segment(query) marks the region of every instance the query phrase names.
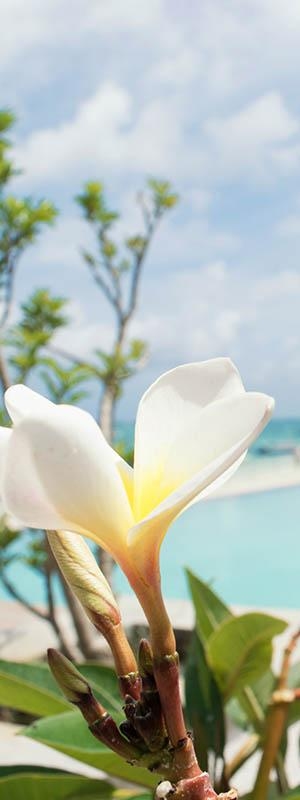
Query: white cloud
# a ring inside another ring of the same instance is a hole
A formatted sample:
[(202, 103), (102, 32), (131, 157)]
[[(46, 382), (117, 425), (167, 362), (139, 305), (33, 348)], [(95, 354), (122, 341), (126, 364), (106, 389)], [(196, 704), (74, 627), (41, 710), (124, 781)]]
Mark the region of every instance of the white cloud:
[[(98, 347), (104, 350), (109, 349), (112, 345), (112, 327), (110, 323), (98, 323), (100, 322), (88, 323), (85, 318), (85, 322), (79, 322), (75, 320), (61, 332), (57, 333), (53, 342), (57, 348), (71, 354), (75, 354), (78, 358), (85, 358), (92, 363), (97, 363), (93, 351)], [(81, 309), (81, 318), (84, 317), (83, 309)]]
[(80, 252), (80, 247), (87, 247), (94, 243), (93, 238), (89, 229), (85, 222), (81, 219), (78, 211), (78, 215), (59, 217), (54, 227), (49, 227), (38, 240), (35, 246), (34, 256), (31, 255), (31, 261), (33, 258), (35, 264), (51, 269), (56, 264), (72, 269), (81, 262)]
[(91, 174), (128, 176), (130, 182), (136, 173), (172, 175), (175, 180), (190, 185), (192, 191), (208, 197), (212, 186), (226, 182), (245, 180), (252, 182), (273, 181), (279, 174), (291, 172), (291, 152), (296, 149), (294, 139), (300, 128), (298, 121), (288, 110), (281, 96), (274, 91), (258, 98), (229, 116), (217, 117), (198, 122), (198, 131), (187, 147), (187, 130), (189, 123), (185, 105), (181, 99), (151, 100), (136, 106), (127, 90), (113, 82), (102, 83), (92, 96), (81, 104), (72, 118), (60, 125), (36, 131), (16, 150), (16, 158), (26, 172), (18, 179), (19, 183), (36, 183), (42, 186), (45, 181), (58, 184), (76, 176), (77, 183)]
[[(282, 270), (281, 274), (271, 276), (268, 281), (262, 276), (253, 277), (247, 274), (242, 282), (238, 279), (242, 268), (233, 267), (223, 261), (200, 263), (197, 269), (168, 273), (160, 285), (155, 281), (148, 283), (147, 294), (141, 301), (138, 315), (132, 325), (130, 335), (145, 338), (149, 345), (150, 359), (143, 374), (138, 378), (139, 392), (153, 379), (154, 375), (178, 363), (229, 354), (243, 370), (248, 387), (257, 388), (278, 394), (279, 388), (278, 381), (282, 380), (294, 386), (296, 376), (293, 370), (299, 360), (300, 344), (299, 324), (300, 278), (296, 272)], [(76, 308), (76, 318), (69, 329), (59, 334), (58, 341), (61, 346), (83, 356), (90, 355), (95, 347), (106, 347), (111, 344), (112, 328), (101, 311), (101, 322), (87, 314), (86, 308), (82, 307), (80, 315)], [(132, 409), (132, 404), (125, 399), (124, 408)], [(276, 360), (273, 352), (276, 348)]]
[(276, 300), (282, 298), (296, 297), (300, 295), (300, 274), (296, 271), (286, 269), (272, 276), (260, 278), (258, 285), (259, 289), (257, 300), (258, 303), (264, 304), (267, 299)]
[(300, 213), (298, 214), (292, 214), (282, 219), (278, 225), (277, 229), (279, 234), (284, 237), (296, 237), (300, 236)]
[(163, 3), (159, 0), (151, 0), (151, 4), (146, 0), (126, 0), (126, 4), (120, 0), (112, 0), (108, 3), (104, 0), (93, 0), (87, 7), (82, 0), (82, 9), (87, 9), (87, 19), (85, 25), (95, 28), (100, 32), (112, 33), (115, 29), (125, 32), (132, 29), (138, 32), (142, 28), (151, 29), (153, 25), (159, 24), (163, 15)]
[(284, 144), (299, 131), (299, 124), (295, 117), (288, 111), (282, 98), (277, 92), (272, 92), (258, 98), (235, 113), (228, 117), (212, 119), (207, 121), (204, 126), (212, 161), (220, 178), (224, 175), (231, 180), (235, 177), (261, 177), (266, 178), (274, 173), (276, 148)]
[(0, 63), (2, 68), (6, 67), (24, 57), (24, 53), (38, 45), (43, 41), (49, 43), (51, 26), (51, 20), (58, 12), (60, 4), (58, 0), (53, 0), (52, 5), (48, 1), (42, 5), (38, 0), (28, 0), (25, 5), (23, 0), (3, 0), (1, 4), (1, 17), (2, 39), (0, 51)]
[(60, 177), (64, 182), (75, 169), (79, 179), (83, 170), (94, 170), (97, 164), (118, 163), (121, 158), (119, 130), (130, 121), (131, 105), (130, 97), (127, 91), (112, 83), (104, 83), (92, 97), (82, 103), (72, 120), (57, 127), (37, 131), (33, 133), (23, 147), (16, 150), (16, 159), (29, 174), (31, 181), (37, 180), (57, 181)]
[(175, 53), (166, 57), (162, 57), (153, 67), (149, 72), (147, 76), (148, 81), (156, 81), (160, 84), (164, 84), (168, 86), (175, 84), (180, 87), (185, 85), (199, 75), (199, 69), (203, 73), (205, 66), (203, 62), (201, 63), (201, 56), (194, 50), (190, 47), (183, 45), (179, 53)]
[(62, 7), (60, 0), (28, 0), (25, 5), (23, 0), (2, 0), (1, 7), (1, 26), (3, 33), (0, 54), (0, 66), (9, 66), (24, 58), (25, 53), (29, 53), (36, 47), (40, 48), (44, 47), (54, 51), (60, 46), (74, 48), (87, 33), (111, 34), (115, 32), (123, 33), (132, 30), (138, 33), (142, 29), (148, 30), (160, 22), (163, 16), (163, 9), (161, 0), (151, 0), (150, 4), (145, 0), (127, 0), (126, 5), (120, 0), (112, 0), (108, 3), (104, 0), (90, 0), (87, 5), (84, 0), (74, 0), (72, 7), (66, 6)]
[[(101, 339), (108, 342), (111, 321), (78, 256), (78, 245), (88, 243), (90, 234), (68, 203), (84, 178), (104, 177), (114, 205), (126, 213), (117, 234), (140, 225), (136, 211), (132, 209), (133, 189), (139, 187), (145, 174), (154, 173), (172, 178), (182, 197), (181, 207), (164, 222), (151, 249), (145, 273), (140, 314), (133, 329), (150, 338), (154, 363), (165, 367), (175, 360), (212, 355), (225, 350), (247, 363), (249, 379), (274, 380), (274, 354), (281, 359), (280, 374), (285, 393), (287, 362), (295, 364), (299, 344), (298, 327), (299, 287), (297, 255), (293, 240), (300, 232), (296, 182), (300, 167), (300, 111), (297, 80), (300, 67), (300, 10), (298, 0), (220, 0), (191, 4), (188, 13), (182, 2), (105, 0), (74, 0), (71, 11), (56, 0), (29, 0), (25, 7), (20, 0), (3, 0), (1, 21), (5, 33), (0, 54), (4, 95), (24, 117), (24, 125), (20, 125), (17, 158), (28, 174), (17, 179), (19, 191), (51, 194), (68, 215), (42, 238), (36, 250), (26, 256), (31, 279), (82, 300), (83, 319), (75, 321), (68, 332), (69, 342), (86, 351)], [(20, 285), (27, 267), (21, 262)]]
[(161, 100), (151, 101), (138, 109), (134, 109), (130, 95), (125, 89), (113, 82), (106, 82), (99, 87), (95, 94), (81, 104), (72, 119), (58, 126), (35, 131), (15, 151), (16, 161), (20, 163), (24, 172), (18, 180), (19, 184), (24, 183), (36, 183), (43, 185), (44, 181), (57, 183), (66, 181), (70, 175), (76, 175), (77, 181), (90, 174), (111, 174), (112, 169), (119, 174), (154, 173), (160, 174), (181, 173), (185, 167), (178, 162), (178, 155), (182, 149), (182, 127), (184, 123), (179, 108), (171, 102), (167, 103)]
[(224, 228), (218, 228), (217, 224), (212, 225), (208, 216), (200, 212), (193, 215), (189, 214), (188, 218), (178, 225), (178, 219), (174, 216), (165, 220), (157, 235), (151, 250), (151, 258), (166, 267), (173, 265), (180, 265), (183, 272), (191, 265), (204, 260), (235, 253), (240, 249), (240, 239), (236, 233)]

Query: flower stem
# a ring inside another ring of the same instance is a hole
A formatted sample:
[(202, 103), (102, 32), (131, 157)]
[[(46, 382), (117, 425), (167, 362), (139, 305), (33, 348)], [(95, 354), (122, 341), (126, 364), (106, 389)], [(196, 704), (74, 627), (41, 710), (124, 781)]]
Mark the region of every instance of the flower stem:
[(159, 575), (158, 575), (152, 586), (146, 586), (140, 580), (136, 581), (131, 578), (131, 582), (146, 615), (150, 629), (150, 638), (153, 655), (153, 672), (169, 737), (174, 750), (172, 761), (172, 778), (176, 783), (180, 778), (191, 777), (201, 774), (191, 738), (188, 737), (181, 703), (179, 679), (179, 663), (174, 632), (165, 606), (161, 591)]
[(180, 695), (179, 676), (179, 662), (178, 655), (176, 652), (159, 658), (154, 657), (154, 673), (156, 685), (158, 690), (163, 711), (170, 739), (173, 746), (177, 747), (179, 742), (186, 739), (187, 736)]
[(218, 796), (211, 785), (208, 774), (203, 772), (202, 774), (190, 779), (180, 781), (175, 787), (165, 781), (158, 785), (155, 796), (155, 800), (215, 800), (218, 798), (222, 798), (222, 800), (237, 800), (237, 792), (233, 789)]
[(291, 656), (293, 651), (300, 636), (300, 631), (297, 631), (292, 637), (284, 652), (281, 669), (277, 684), (277, 688), (273, 693), (272, 698), (272, 702), (267, 719), (263, 751), (253, 792), (253, 800), (265, 800), (267, 796), (269, 784), (270, 772), (276, 761), (282, 737), (285, 729), (290, 703), (294, 702), (297, 696), (297, 691), (288, 689), (287, 685)]
[(139, 699), (140, 695), (141, 685), (136, 660), (121, 623), (117, 625), (109, 625), (103, 633), (110, 647), (114, 660), (116, 671), (119, 681), (119, 685), (122, 697), (129, 695), (134, 699)]
[(263, 752), (253, 792), (253, 800), (266, 800), (268, 792), (270, 772), (276, 760), (277, 753), (279, 748), (286, 722), (289, 708), (289, 701), (282, 700), (273, 704), (269, 712), (267, 723), (265, 740)]

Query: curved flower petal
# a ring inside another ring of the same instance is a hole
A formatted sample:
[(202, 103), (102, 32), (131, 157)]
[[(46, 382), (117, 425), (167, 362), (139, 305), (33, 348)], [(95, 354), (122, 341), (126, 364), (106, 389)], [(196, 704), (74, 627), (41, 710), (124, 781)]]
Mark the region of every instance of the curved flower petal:
[(227, 469), (215, 480), (204, 489), (200, 491), (199, 495), (195, 496), (191, 502), (180, 513), (184, 512), (188, 507), (195, 504), (201, 500), (205, 499), (212, 493), (218, 490), (220, 486), (227, 482), (235, 473), (239, 468), (243, 462), (247, 454), (248, 450), (245, 450), (239, 458)]
[[(205, 464), (205, 454), (197, 439), (196, 451), (194, 447), (195, 434), (201, 421), (203, 411), (217, 401), (244, 393), (244, 388), (238, 372), (229, 358), (218, 358), (206, 362), (183, 365), (164, 374), (150, 387), (143, 397), (138, 408), (135, 439), (134, 490), (134, 507), (136, 519), (141, 519), (187, 478), (200, 469), (199, 459), (202, 453)], [(188, 464), (190, 457), (198, 462), (198, 467), (194, 463)], [(189, 474), (184, 474), (187, 467)], [(191, 451), (196, 455), (191, 457)], [(174, 459), (172, 464), (171, 453)]]
[(82, 532), (94, 539), (112, 553), (116, 553), (132, 521), (132, 515), (126, 492), (119, 474), (111, 451), (94, 419), (87, 413), (75, 407), (49, 405), (46, 414), (44, 406), (25, 417), (12, 431), (7, 450), (3, 486), (4, 501), (7, 509), (30, 527), (61, 528)]
[(112, 448), (110, 448), (112, 456), (116, 465), (126, 491), (129, 502), (131, 507), (133, 507), (134, 478), (134, 472), (132, 467)]
[(0, 499), (2, 496), (2, 489), (1, 491), (3, 479), (4, 469), (8, 444), (12, 433), (11, 429), (6, 427), (0, 427)]
[[(202, 411), (201, 422), (194, 431), (193, 449), (188, 455), (185, 449), (180, 450), (181, 440), (177, 441), (177, 488), (172, 492), (147, 516), (131, 529), (128, 538), (129, 546), (139, 570), (145, 578), (151, 580), (151, 575), (157, 564), (159, 549), (167, 529), (173, 520), (196, 498), (200, 499), (207, 487), (213, 488), (214, 481), (220, 483), (220, 477), (230, 477), (231, 469), (265, 426), (271, 415), (273, 407), (273, 399), (265, 395), (256, 393), (240, 393), (213, 403)], [(180, 477), (186, 475), (187, 457), (189, 457), (189, 468), (193, 469), (186, 480), (180, 481)], [(171, 464), (176, 454), (170, 448), (169, 457)]]
[(56, 405), (38, 393), (21, 384), (16, 384), (7, 389), (4, 397), (7, 410), (14, 424), (16, 424), (27, 416), (37, 413), (46, 413)]

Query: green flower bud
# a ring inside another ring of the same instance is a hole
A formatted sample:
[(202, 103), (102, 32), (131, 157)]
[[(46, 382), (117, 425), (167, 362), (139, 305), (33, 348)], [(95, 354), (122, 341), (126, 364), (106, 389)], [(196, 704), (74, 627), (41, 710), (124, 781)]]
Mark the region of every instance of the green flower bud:
[(62, 573), (90, 619), (97, 629), (103, 632), (111, 625), (119, 625), (121, 618), (120, 611), (109, 585), (101, 571), (90, 549), (79, 534), (62, 531), (58, 532), (50, 531), (47, 536), (54, 556)]
[(58, 651), (50, 647), (47, 652), (49, 666), (54, 678), (68, 701), (78, 705), (91, 694), (91, 691), (88, 683), (71, 662), (63, 655)]

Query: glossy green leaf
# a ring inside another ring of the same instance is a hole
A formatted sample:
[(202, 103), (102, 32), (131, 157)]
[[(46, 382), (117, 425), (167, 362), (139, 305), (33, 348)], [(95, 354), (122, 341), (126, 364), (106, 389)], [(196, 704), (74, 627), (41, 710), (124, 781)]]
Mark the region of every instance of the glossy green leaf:
[(93, 737), (86, 724), (78, 711), (74, 710), (60, 715), (39, 720), (32, 725), (22, 734), (45, 744), (78, 760), (102, 770), (108, 774), (142, 786), (153, 787), (157, 781), (146, 769), (133, 767), (111, 751)]
[(292, 789), (288, 792), (283, 795), (281, 795), (281, 799), (279, 800), (300, 800), (300, 786), (299, 786)]
[[(51, 716), (70, 710), (70, 704), (66, 701), (52, 676), (47, 664), (33, 662), (28, 664), (0, 661), (0, 704), (26, 712), (36, 716)], [(98, 699), (109, 712), (121, 714), (121, 703), (116, 675), (113, 669), (92, 663), (78, 665), (79, 671), (86, 677)]]
[(202, 769), (208, 769), (208, 757), (209, 751), (215, 752), (216, 757), (222, 757), (225, 744), (225, 730), (224, 715), (221, 695), (213, 674), (208, 665), (203, 646), (198, 636), (194, 634), (188, 657), (185, 674), (186, 713), (188, 722), (192, 729), (195, 747), (198, 759)]
[(300, 662), (295, 662), (290, 668), (288, 676), (288, 686), (291, 688), (300, 688)]
[(231, 618), (233, 616), (230, 610), (205, 582), (201, 581), (191, 570), (185, 569), (193, 602), (195, 608), (196, 620), (196, 627), (198, 635), (204, 646), (209, 638), (224, 620)]
[(270, 666), (272, 651), (272, 641), (273, 637), (280, 634), (285, 630), (287, 623), (280, 619), (264, 614), (252, 612), (238, 617), (225, 620), (216, 631), (212, 634), (207, 643), (207, 656), (219, 686), (226, 699), (238, 694), (247, 686), (253, 684)]
[(12, 708), (38, 716), (44, 716), (62, 713), (70, 708), (69, 703), (64, 699), (53, 678), (46, 664), (36, 664), (38, 663), (26, 664), (2, 661), (0, 663), (0, 704)]
[(258, 733), (264, 728), (266, 714), (275, 684), (275, 678), (271, 669), (267, 669), (261, 677), (250, 686), (244, 688), (237, 698), (232, 696), (227, 706), (227, 711), (233, 722), (244, 730), (252, 729)]
[(107, 800), (116, 796), (114, 788), (106, 781), (90, 779), (68, 774), (62, 773), (43, 774), (35, 771), (31, 767), (31, 772), (25, 771), (23, 773), (19, 771), (14, 774), (9, 775), (0, 779), (0, 800), (42, 800), (79, 800), (83, 798), (86, 800), (100, 800), (100, 798)]
[[(295, 689), (300, 687), (300, 662), (296, 662), (296, 663), (292, 665), (289, 671), (288, 680), (288, 686)], [(297, 700), (290, 704), (288, 716), (287, 727), (291, 725), (300, 720), (300, 704), (299, 700)]]
[(117, 678), (114, 669), (110, 667), (104, 666), (92, 662), (83, 664), (76, 665), (78, 670), (84, 675), (99, 700), (107, 710), (112, 713), (116, 711), (120, 713), (122, 708), (122, 701), (121, 701)]
[(114, 797), (118, 800), (152, 800), (153, 798), (153, 793), (149, 794), (150, 793), (144, 794), (146, 793), (140, 794), (139, 792), (134, 794), (130, 793), (130, 795), (127, 794), (127, 791), (120, 790), (119, 792), (117, 791)]

